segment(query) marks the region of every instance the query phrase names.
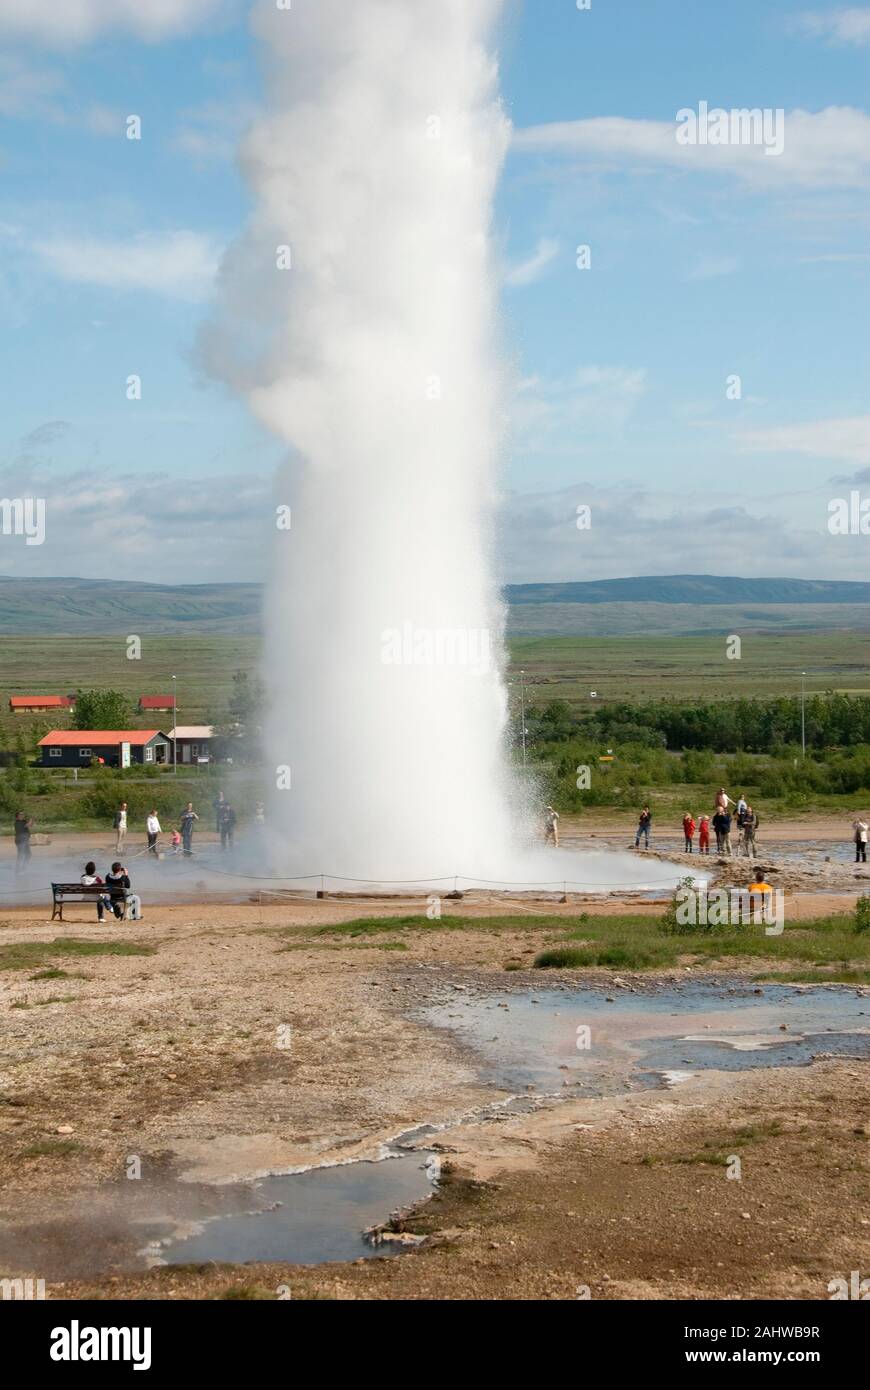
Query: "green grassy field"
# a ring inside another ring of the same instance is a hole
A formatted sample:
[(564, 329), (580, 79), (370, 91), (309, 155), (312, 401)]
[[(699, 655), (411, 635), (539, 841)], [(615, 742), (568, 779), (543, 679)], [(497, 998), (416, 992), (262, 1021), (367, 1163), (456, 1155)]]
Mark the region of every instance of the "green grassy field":
[(523, 669), (526, 699), (538, 704), (560, 698), (575, 707), (590, 707), (590, 691), (597, 692), (597, 703), (612, 701), (727, 699), (800, 693), (802, 671), (806, 672), (806, 691), (847, 690), (870, 694), (870, 636), (862, 633), (819, 632), (788, 635), (750, 634), (743, 638), (741, 660), (728, 660), (725, 636), (576, 638), (572, 637), (514, 638), (510, 643), (510, 674), (513, 699), (519, 700), (518, 672)]
[[(743, 641), (742, 660), (728, 661), (723, 637), (522, 638), (510, 641), (510, 691), (513, 714), (519, 715), (521, 669), (527, 706), (565, 699), (576, 711), (590, 708), (590, 691), (597, 691), (597, 706), (614, 700), (635, 702), (664, 697), (683, 700), (793, 694), (800, 690), (800, 672), (806, 670), (807, 692), (835, 689), (870, 693), (870, 638), (860, 634), (824, 632), (791, 636), (748, 635)], [(0, 636), (0, 748), (12, 749), (20, 733), (31, 748), (50, 727), (73, 727), (70, 716), (13, 716), (7, 708), (10, 694), (60, 693), (89, 688), (117, 688), (135, 701), (141, 693), (170, 692), (173, 674), (177, 676), (180, 724), (225, 721), (235, 671), (256, 672), (260, 648), (255, 636), (144, 636), (141, 660), (127, 660), (125, 637)], [(43, 829), (102, 825), (82, 806), (88, 783), (73, 784), (70, 774), (50, 773), (51, 792), (35, 795), (33, 808)], [(670, 815), (706, 804), (700, 786), (640, 786), (637, 793), (652, 796), (658, 813)], [(818, 797), (801, 809), (767, 799), (766, 811), (793, 815), (797, 809), (842, 810), (846, 802)], [(132, 727), (172, 727), (170, 714), (149, 718), (133, 717)], [(163, 789), (168, 802), (189, 788)], [(204, 793), (205, 782), (191, 785), (188, 794)], [(247, 800), (263, 795), (252, 782)], [(754, 780), (742, 773), (748, 793)], [(8, 776), (0, 773), (0, 793)]]
[[(870, 635), (833, 632), (786, 636), (748, 635), (743, 641), (741, 660), (727, 660), (724, 637), (548, 637), (512, 639), (509, 645), (511, 695), (519, 699), (519, 672), (522, 668), (527, 698), (539, 703), (558, 698), (588, 708), (592, 689), (600, 701), (637, 701), (662, 697), (685, 700), (787, 694), (799, 692), (801, 671), (807, 671), (807, 691), (837, 689), (870, 693)], [(125, 637), (0, 636), (0, 741), (12, 731), (46, 723), (44, 716), (12, 716), (8, 710), (9, 695), (70, 692), (79, 688), (114, 688), (136, 699), (142, 693), (168, 693), (173, 673), (178, 677), (179, 723), (200, 723), (224, 717), (235, 670), (255, 671), (259, 657), (259, 640), (252, 636), (143, 636), (142, 660), (127, 660)], [(134, 726), (147, 727), (154, 721), (137, 719)]]
[[(857, 930), (855, 914), (837, 915), (786, 925), (782, 936), (769, 936), (752, 926), (674, 936), (662, 930), (663, 916), (632, 913), (616, 915), (581, 914), (573, 918), (542, 915), (474, 917), (453, 912), (437, 923), (437, 930), (484, 932), (551, 929), (553, 943), (535, 958), (534, 965), (540, 969), (606, 967), (612, 969), (639, 970), (671, 968), (690, 959), (712, 968), (737, 960), (755, 963), (758, 978), (791, 979), (809, 983), (842, 982), (860, 984), (870, 983), (870, 932)], [(373, 939), (384, 949), (401, 949), (411, 933), (433, 931), (433, 923), (421, 915), (393, 918), (363, 918), (313, 929), (306, 927), (284, 929), (291, 950), (303, 940), (309, 950), (311, 935), (327, 944), (357, 940), (366, 945)], [(525, 962), (509, 960), (504, 965), (507, 970), (519, 969)]]
[[(179, 725), (195, 724), (225, 720), (234, 672), (241, 669), (253, 674), (258, 660), (259, 640), (254, 637), (143, 636), (141, 660), (128, 660), (125, 637), (16, 636), (0, 636), (0, 744), (7, 745), (10, 734), (42, 727), (75, 727), (69, 716), (19, 716), (9, 713), (8, 703), (10, 695), (66, 694), (79, 689), (115, 689), (129, 696), (134, 703), (141, 694), (171, 693), (173, 673), (177, 678)], [(143, 718), (136, 715), (131, 727), (160, 727), (166, 732), (172, 724), (171, 714), (158, 714)]]

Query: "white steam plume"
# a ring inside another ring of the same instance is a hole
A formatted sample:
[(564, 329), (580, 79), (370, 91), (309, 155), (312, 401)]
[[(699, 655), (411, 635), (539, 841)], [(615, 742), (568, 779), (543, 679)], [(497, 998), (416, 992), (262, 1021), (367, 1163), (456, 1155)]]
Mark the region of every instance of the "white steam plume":
[(675, 880), (668, 865), (641, 869), (633, 858), (530, 850), (505, 752), (506, 695), (503, 677), (503, 617), (490, 550), (503, 385), (495, 341), (497, 307), (490, 241), (493, 195), (510, 134), (499, 100), (492, 41), (503, 0), (297, 0), (285, 11), (269, 0), (254, 13), (267, 67), (267, 115), (250, 131), (241, 159), (256, 202), (249, 229), (222, 269), (222, 315), (205, 340), (210, 367), (244, 394), (258, 418), (291, 446), (298, 467), (277, 501), (292, 507), (292, 529), (277, 532), (267, 601), (265, 671), (270, 704), (265, 731), (265, 759), (291, 768), (291, 788), (274, 792), (271, 811), (280, 871), (385, 881), (459, 877), (530, 883), (567, 881), (601, 887)]
[[(489, 235), (493, 193), (509, 138), (489, 43), (502, 0), (295, 0), (290, 11), (263, 3), (253, 22), (265, 46), (268, 112), (246, 139), (242, 162), (256, 201), (251, 226), (223, 267), (223, 322), (207, 344), (212, 365), (243, 390), (256, 415), (294, 448), (303, 466), (291, 496), (292, 530), (277, 532), (266, 619), (267, 757), (292, 768), (292, 789), (276, 792), (271, 813), (292, 866), (368, 878), (505, 871), (510, 835), (503, 741), (507, 702), (502, 677), (502, 612), (489, 560), (501, 382), (493, 341), (496, 304)], [(277, 269), (280, 246), (289, 246), (293, 269)]]

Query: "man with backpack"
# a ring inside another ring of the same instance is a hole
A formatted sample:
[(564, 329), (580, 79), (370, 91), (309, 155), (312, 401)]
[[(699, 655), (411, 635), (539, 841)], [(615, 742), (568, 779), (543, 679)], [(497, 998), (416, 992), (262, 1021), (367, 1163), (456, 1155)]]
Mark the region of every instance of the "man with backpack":
[(741, 843), (743, 851), (747, 857), (756, 857), (756, 834), (760, 823), (759, 818), (750, 806), (747, 806), (744, 812), (741, 826), (742, 830), (742, 836)]

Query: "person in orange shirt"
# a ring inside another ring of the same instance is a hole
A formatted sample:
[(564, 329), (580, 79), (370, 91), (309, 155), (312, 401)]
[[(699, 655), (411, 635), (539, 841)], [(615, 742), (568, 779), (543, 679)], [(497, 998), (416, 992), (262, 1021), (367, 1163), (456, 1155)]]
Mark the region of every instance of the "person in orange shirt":
[(698, 852), (709, 854), (710, 824), (710, 817), (704, 814), (700, 819), (698, 829), (699, 840), (698, 845)]
[(693, 853), (693, 840), (696, 828), (696, 823), (694, 818), (688, 811), (683, 818), (683, 826), (685, 838), (685, 852), (689, 853)]
[(773, 892), (771, 885), (766, 882), (763, 869), (756, 865), (753, 869), (753, 879), (748, 888), (750, 912), (758, 908), (764, 911), (766, 901)]

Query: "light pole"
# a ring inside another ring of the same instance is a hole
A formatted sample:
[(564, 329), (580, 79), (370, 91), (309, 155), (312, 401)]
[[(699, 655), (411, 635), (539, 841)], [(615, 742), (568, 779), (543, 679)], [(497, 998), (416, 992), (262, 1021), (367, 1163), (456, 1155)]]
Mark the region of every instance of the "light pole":
[(173, 771), (175, 776), (177, 776), (177, 745), (178, 731), (177, 708), (177, 679), (175, 675), (172, 676), (173, 686), (173, 714), (174, 718), (173, 737)]
[(806, 757), (806, 730), (805, 701), (806, 697), (805, 686), (806, 672), (802, 672), (801, 677), (801, 727), (802, 757)]
[(521, 705), (521, 722), (522, 744), (523, 765), (524, 771), (526, 768), (527, 757), (526, 740), (525, 707), (524, 696), (524, 671), (520, 670), (520, 677)]

